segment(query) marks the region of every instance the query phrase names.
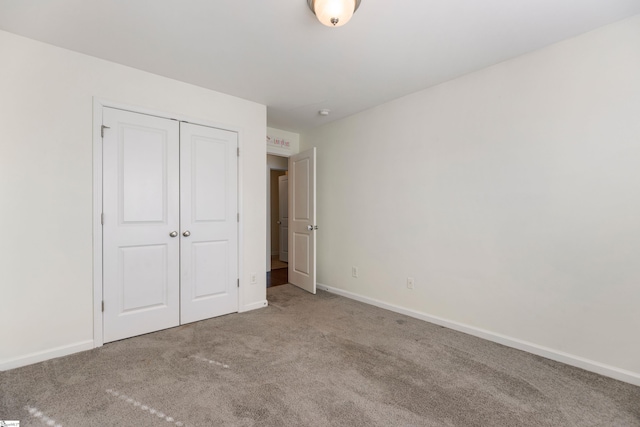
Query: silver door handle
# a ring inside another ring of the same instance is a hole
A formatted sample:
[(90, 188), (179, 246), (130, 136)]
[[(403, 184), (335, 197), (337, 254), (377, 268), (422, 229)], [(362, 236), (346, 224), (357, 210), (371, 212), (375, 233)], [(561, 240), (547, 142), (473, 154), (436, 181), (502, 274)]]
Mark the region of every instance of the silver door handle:
[(189, 230), (188, 230), (184, 232), (183, 231), (183, 236), (185, 237), (189, 237), (191, 234)]
[(315, 228), (311, 225), (308, 225), (307, 228), (308, 231), (311, 231)]
[(281, 225), (281, 221), (277, 221), (277, 224), (280, 225)]
[(170, 237), (173, 237), (171, 238), (177, 237), (178, 233), (177, 231), (173, 231), (169, 233)]

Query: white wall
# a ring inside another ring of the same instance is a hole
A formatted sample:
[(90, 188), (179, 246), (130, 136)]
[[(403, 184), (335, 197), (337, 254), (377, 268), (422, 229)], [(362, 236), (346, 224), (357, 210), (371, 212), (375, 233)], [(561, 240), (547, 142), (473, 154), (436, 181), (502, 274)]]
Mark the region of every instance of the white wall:
[(289, 158), (275, 155), (267, 155), (266, 158), (267, 165), (267, 169), (284, 170), (288, 170), (288, 159)]
[[(318, 281), (343, 293), (407, 310), (419, 317), (439, 319), (444, 323), (640, 385), (640, 159), (640, 16), (635, 17), (372, 109), (301, 135), (301, 149), (318, 146)], [(407, 290), (406, 279), (415, 277), (415, 290)], [(359, 266), (360, 278), (351, 278), (351, 266)]]
[(239, 129), (242, 149), (240, 182), (242, 199), (241, 307), (242, 311), (266, 305), (265, 276), (258, 274), (258, 284), (249, 285), (250, 273), (264, 271), (266, 229), (265, 194), (265, 159), (266, 107), (261, 105), (23, 38), (6, 32), (0, 32), (0, 206), (0, 220), (3, 230), (0, 240), (0, 298), (2, 309), (2, 325), (0, 329), (0, 370), (93, 347), (92, 237), (92, 98), (96, 97), (124, 104), (190, 117)]
[(267, 152), (270, 154), (288, 157), (299, 152), (300, 139), (300, 135), (297, 133), (282, 130), (274, 128), (268, 127), (267, 130), (267, 136), (273, 139), (281, 139), (286, 141), (290, 143), (290, 146), (287, 148), (279, 147), (267, 144)]

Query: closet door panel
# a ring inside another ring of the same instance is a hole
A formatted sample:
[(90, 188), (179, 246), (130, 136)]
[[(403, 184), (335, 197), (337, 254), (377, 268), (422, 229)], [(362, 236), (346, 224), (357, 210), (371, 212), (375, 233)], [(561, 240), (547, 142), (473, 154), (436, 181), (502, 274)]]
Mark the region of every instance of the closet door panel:
[(180, 155), (181, 197), (181, 323), (187, 323), (238, 311), (238, 251), (237, 148), (237, 133), (188, 123), (181, 123), (181, 151)]
[(104, 343), (179, 325), (179, 238), (170, 235), (179, 229), (179, 126), (175, 121), (104, 107), (102, 124), (106, 126), (103, 139), (103, 289), (104, 311), (103, 315)]

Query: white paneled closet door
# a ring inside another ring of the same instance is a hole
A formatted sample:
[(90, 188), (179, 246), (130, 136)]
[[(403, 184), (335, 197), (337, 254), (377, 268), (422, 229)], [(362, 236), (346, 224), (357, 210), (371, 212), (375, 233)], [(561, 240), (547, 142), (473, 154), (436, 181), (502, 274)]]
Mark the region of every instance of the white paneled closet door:
[(179, 286), (180, 270), (179, 259), (180, 241), (179, 236), (179, 122), (110, 108), (104, 108), (103, 113), (103, 237), (103, 341), (108, 342), (180, 325)]
[(237, 133), (105, 107), (103, 111), (103, 271), (103, 341), (108, 342), (172, 327), (182, 324), (238, 311), (238, 268)]
[(238, 240), (237, 157), (237, 133), (188, 123), (181, 123), (181, 257), (182, 270), (181, 291), (181, 323), (187, 323), (238, 311)]

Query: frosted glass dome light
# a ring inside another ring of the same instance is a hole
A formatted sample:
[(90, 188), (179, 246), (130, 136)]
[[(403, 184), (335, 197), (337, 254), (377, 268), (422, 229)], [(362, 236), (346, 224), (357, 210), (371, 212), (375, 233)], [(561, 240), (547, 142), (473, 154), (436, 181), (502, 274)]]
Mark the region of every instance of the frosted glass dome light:
[(309, 6), (321, 23), (330, 27), (338, 27), (344, 25), (349, 21), (360, 4), (360, 0), (307, 0)]

